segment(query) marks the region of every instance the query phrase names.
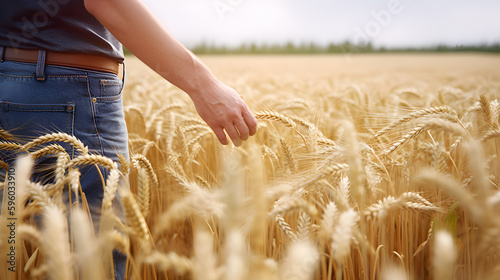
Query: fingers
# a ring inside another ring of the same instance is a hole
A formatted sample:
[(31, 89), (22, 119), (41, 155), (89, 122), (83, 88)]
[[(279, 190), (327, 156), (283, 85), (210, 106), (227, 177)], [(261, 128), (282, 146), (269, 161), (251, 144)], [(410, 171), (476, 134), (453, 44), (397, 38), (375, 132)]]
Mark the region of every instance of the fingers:
[(227, 137), (228, 135), (234, 145), (238, 147), (251, 136), (255, 135), (257, 128), (257, 120), (250, 111), (244, 101), (237, 94), (234, 90), (226, 86), (227, 87), (221, 89), (227, 89), (227, 91), (216, 92), (215, 97), (209, 94), (201, 96), (200, 98), (193, 98), (197, 112), (207, 124), (211, 127), (221, 144), (226, 145), (229, 143)]
[(249, 128), (243, 119), (239, 118), (241, 119), (236, 120), (234, 125), (238, 131), (239, 133), (240, 139), (244, 141), (248, 139), (249, 135)]
[[(249, 136), (255, 135), (257, 128), (257, 121), (256, 119), (246, 106), (242, 109), (241, 116), (236, 118), (229, 122), (224, 128), (227, 133), (231, 139), (234, 145), (238, 147), (242, 144), (242, 140), (244, 141), (248, 140)], [(226, 146), (222, 141), (220, 142)]]
[(232, 141), (235, 146), (240, 146), (242, 141), (240, 140), (246, 141), (251, 136), (255, 135), (257, 128), (257, 120), (245, 105), (241, 113), (241, 117), (234, 119), (234, 125), (225, 127), (225, 129)]
[(249, 131), (249, 135), (251, 136), (255, 135), (255, 134), (257, 130), (257, 121), (256, 119), (250, 111), (246, 108), (245, 109), (247, 110), (244, 110), (242, 115), (244, 120), (245, 121)]
[(212, 128), (216, 136), (217, 137), (221, 144), (226, 145), (229, 143), (222, 127), (215, 127), (217, 128)]
[(237, 147), (241, 146), (242, 142), (240, 138), (240, 136), (234, 125), (229, 125), (224, 128), (231, 139), (234, 145)]

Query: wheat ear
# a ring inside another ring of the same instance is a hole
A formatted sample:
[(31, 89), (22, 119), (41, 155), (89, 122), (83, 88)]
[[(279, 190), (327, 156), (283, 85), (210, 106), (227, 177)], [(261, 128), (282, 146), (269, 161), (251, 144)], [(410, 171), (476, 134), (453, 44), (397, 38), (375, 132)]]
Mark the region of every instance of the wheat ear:
[(140, 209), (144, 217), (147, 217), (149, 213), (150, 207), (150, 188), (148, 175), (147, 171), (144, 168), (140, 167), (138, 169), (138, 194), (137, 201)]
[(399, 267), (394, 266), (387, 266), (386, 264), (386, 266), (382, 268), (382, 272), (381, 279), (384, 280), (396, 280), (394, 279), (401, 280), (407, 280), (408, 278), (406, 273), (405, 270)]
[(125, 215), (129, 223), (133, 233), (141, 239), (144, 240), (149, 240), (149, 231), (145, 220), (132, 194), (128, 191), (121, 189), (120, 188), (119, 193), (123, 204)]
[(305, 213), (301, 212), (299, 216), (299, 218), (297, 226), (297, 238), (300, 240), (310, 240), (311, 238), (312, 230), (313, 226), (311, 218)]
[(30, 242), (36, 246), (40, 246), (44, 243), (43, 242), (40, 231), (34, 227), (35, 226), (25, 224), (21, 224), (17, 229), (17, 233), (19, 234), (20, 239), (25, 240)]
[(163, 254), (158, 252), (155, 252), (145, 258), (144, 262), (148, 264), (155, 265), (159, 269), (164, 271), (169, 270), (173, 270), (176, 274), (181, 275), (185, 275), (193, 270), (193, 264), (191, 260), (185, 257), (179, 255), (173, 252), (167, 254)]
[(298, 239), (296, 235), (293, 231), (289, 224), (287, 223), (281, 215), (276, 215), (275, 217), (275, 221), (278, 226), (283, 232), (287, 236), (292, 240), (296, 240)]
[(297, 171), (297, 164), (294, 157), (290, 146), (287, 142), (287, 141), (282, 138), (280, 140), (280, 145), (283, 156), (285, 160), (286, 164), (291, 172), (293, 173)]
[(492, 129), (494, 130), (490, 130), (487, 132), (485, 134), (481, 139), (481, 143), (482, 141), (483, 143), (489, 140), (494, 139), (500, 137), (500, 130), (498, 129)]
[(183, 105), (181, 104), (170, 104), (159, 110), (154, 113), (150, 118), (150, 120), (146, 125), (147, 130), (149, 130), (156, 122), (162, 118), (162, 114), (174, 109), (181, 109)]
[(129, 172), (130, 168), (130, 164), (128, 160), (122, 154), (118, 154), (119, 161), (120, 167), (120, 172), (125, 175), (127, 175)]
[(140, 165), (141, 166), (145, 169), (147, 173), (149, 178), (151, 179), (153, 184), (152, 188), (158, 188), (159, 184), (157, 176), (153, 169), (152, 165), (149, 161), (144, 155), (140, 154), (135, 154), (137, 155), (132, 156), (132, 162), (137, 169)]
[(454, 242), (453, 238), (449, 232), (443, 231), (438, 231), (435, 235), (434, 239), (433, 258), (433, 271), (434, 279), (442, 279), (444, 280), (449, 279), (453, 279), (454, 264), (457, 258), (457, 251)]
[(337, 222), (338, 218), (338, 209), (336, 204), (332, 201), (330, 202), (329, 202), (324, 211), (322, 216), (321, 225), (323, 231), (325, 237), (329, 238), (333, 233), (334, 227)]
[(67, 134), (65, 133), (52, 133), (54, 134), (49, 134), (41, 136), (34, 140), (24, 145), (23, 148), (24, 150), (28, 150), (36, 146), (49, 142), (54, 141), (68, 143), (72, 145), (78, 150), (80, 154), (84, 155), (88, 154), (88, 148), (79, 140), (75, 137)]
[(340, 214), (337, 225), (334, 229), (332, 236), (331, 249), (332, 247), (332, 257), (337, 263), (341, 264), (350, 252), (351, 243), (353, 236), (354, 228), (359, 220), (359, 214), (352, 208)]
[(270, 111), (264, 110), (266, 111), (259, 112), (255, 114), (255, 118), (260, 119), (274, 121), (279, 122), (291, 128), (301, 137), (304, 142), (305, 145), (308, 146), (308, 142), (304, 136), (303, 134), (298, 131), (297, 126), (294, 120), (289, 117), (279, 113), (278, 112)]
[(88, 218), (80, 208), (77, 207), (71, 211), (71, 230), (73, 237), (74, 250), (76, 254), (78, 267), (83, 279), (97, 279), (103, 275), (104, 275), (104, 268), (99, 245), (94, 235), (93, 229)]
[(118, 188), (119, 181), (119, 177), (120, 175), (118, 170), (114, 169), (112, 169), (107, 179), (104, 191), (103, 203), (102, 203), (104, 208), (109, 208), (112, 206), (112, 202), (116, 196), (116, 192)]
[(460, 183), (455, 180), (447, 175), (441, 174), (431, 170), (424, 170), (418, 174), (415, 179), (417, 182), (428, 188), (438, 188), (442, 190), (450, 196), (454, 198), (464, 209), (468, 211), (476, 223), (481, 224), (485, 221), (484, 212), (478, 202), (467, 192), (462, 188)]
[(258, 119), (268, 120), (273, 121), (279, 122), (291, 128), (296, 129), (297, 126), (294, 120), (284, 115), (277, 112), (265, 110), (266, 111), (259, 112), (254, 115)]
[(0, 139), (0, 150), (16, 150), (23, 149), (23, 145), (14, 142), (6, 141), (1, 141)]
[(6, 171), (8, 170), (8, 166), (9, 166), (7, 163), (2, 160), (0, 160), (0, 168), (4, 169)]
[(44, 222), (44, 228), (42, 234), (44, 242), (42, 243), (42, 247), (44, 254), (47, 258), (46, 262), (48, 269), (48, 273), (50, 273), (50, 279), (59, 280), (68, 280), (73, 279), (73, 272), (70, 254), (68, 235), (67, 224), (66, 219), (61, 210), (54, 206), (50, 206), (45, 209)]
[(68, 163), (66, 164), (65, 168), (72, 168), (76, 166), (85, 165), (89, 165), (96, 164), (106, 168), (110, 170), (113, 169), (117, 169), (117, 165), (114, 161), (107, 157), (99, 155), (93, 155), (85, 154), (87, 155), (82, 155), (77, 157), (73, 159)]
[(101, 246), (104, 247), (109, 246), (107, 247), (110, 248), (109, 252), (112, 249), (116, 249), (125, 254), (129, 254), (130, 248), (130, 242), (126, 236), (116, 230), (113, 230), (106, 232), (103, 235), (102, 232), (99, 236)]
[(274, 206), (272, 210), (268, 215), (269, 217), (273, 217), (279, 214), (282, 214), (295, 209), (301, 209), (314, 218), (318, 213), (318, 211), (314, 205), (301, 198), (294, 197), (290, 196), (284, 196), (277, 201)]
[(495, 127), (495, 123), (494, 121), (493, 114), (491, 111), (491, 106), (489, 98), (484, 94), (480, 94), (479, 102), (483, 119), (483, 120), (487, 126), (491, 127)]
[(384, 154), (388, 154), (394, 151), (408, 141), (409, 139), (414, 138), (424, 131), (424, 129), (425, 125), (422, 124), (417, 126), (406, 134), (404, 135), (397, 141), (393, 144), (389, 148), (384, 151)]
[(195, 259), (193, 272), (194, 280), (215, 280), (219, 279), (219, 275), (217, 268), (217, 256), (214, 251), (213, 244), (213, 239), (212, 235), (205, 230), (199, 229), (201, 227), (196, 227), (199, 228), (195, 231), (194, 242), (194, 255)]
[(31, 155), (34, 159), (39, 158), (46, 155), (50, 154), (67, 153), (66, 151), (61, 145), (57, 144), (51, 144), (35, 152), (31, 153)]
[(288, 249), (287, 255), (281, 267), (280, 272), (280, 279), (284, 280), (288, 279), (305, 280), (310, 280), (314, 279), (314, 273), (318, 264), (319, 258), (319, 254), (317, 248), (309, 241), (299, 241), (292, 244)]
[(47, 207), (52, 204), (52, 203), (51, 199), (43, 189), (40, 183), (35, 183), (31, 182), (28, 186), (27, 188), (27, 192), (29, 196), (29, 198), (33, 200), (36, 204), (41, 206), (43, 208)]
[(398, 120), (398, 121), (394, 122), (382, 129), (378, 132), (371, 138), (374, 138), (379, 137), (385, 134), (394, 128), (410, 121), (414, 119), (420, 118), (431, 115), (443, 113), (447, 113), (456, 116), (456, 112), (454, 110), (447, 106), (440, 106), (438, 107), (426, 108), (415, 112)]
[(2, 138), (6, 140), (9, 140), (14, 138), (13, 135), (3, 129), (0, 129), (0, 138)]
[(316, 182), (328, 176), (332, 176), (335, 177), (339, 176), (343, 173), (349, 171), (349, 165), (345, 163), (335, 163), (333, 164), (329, 164), (320, 169), (322, 170), (310, 178), (306, 180), (296, 184), (294, 188), (305, 187), (311, 185)]

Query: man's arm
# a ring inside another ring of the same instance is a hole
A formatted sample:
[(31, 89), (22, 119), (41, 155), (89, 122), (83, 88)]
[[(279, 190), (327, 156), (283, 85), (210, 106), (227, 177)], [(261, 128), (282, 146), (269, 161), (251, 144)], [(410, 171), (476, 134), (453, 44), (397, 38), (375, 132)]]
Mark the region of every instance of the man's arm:
[(163, 77), (187, 93), (193, 101), (199, 115), (212, 129), (222, 144), (226, 145), (228, 142), (223, 130), (225, 130), (235, 145), (239, 146), (242, 140), (247, 140), (249, 135), (254, 135), (257, 127), (257, 121), (236, 91), (218, 80), (212, 74), (195, 56), (173, 37), (140, 0), (84, 0), (86, 9), (95, 17), (121, 42), (137, 57)]

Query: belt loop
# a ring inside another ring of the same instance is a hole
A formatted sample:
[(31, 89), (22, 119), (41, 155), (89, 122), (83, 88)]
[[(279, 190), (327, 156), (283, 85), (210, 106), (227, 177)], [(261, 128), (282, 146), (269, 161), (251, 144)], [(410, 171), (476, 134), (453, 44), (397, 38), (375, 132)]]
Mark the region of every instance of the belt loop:
[(46, 79), (45, 72), (45, 65), (46, 55), (46, 51), (40, 50), (38, 56), (37, 64), (36, 69), (36, 79), (39, 81), (43, 81)]
[(0, 46), (0, 62), (4, 62), (5, 47), (4, 46)]

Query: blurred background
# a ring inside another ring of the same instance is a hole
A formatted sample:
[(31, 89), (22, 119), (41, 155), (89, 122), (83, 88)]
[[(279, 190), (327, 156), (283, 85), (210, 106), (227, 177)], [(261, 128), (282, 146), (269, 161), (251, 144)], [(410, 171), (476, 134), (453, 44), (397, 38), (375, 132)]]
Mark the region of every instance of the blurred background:
[(196, 53), (323, 53), (405, 51), (477, 51), (500, 52), (500, 16), (500, 1), (494, 0), (444, 0), (440, 1), (424, 0), (417, 1), (407, 0), (339, 1), (315, 0), (316, 1), (292, 0), (143, 0), (179, 40)]

